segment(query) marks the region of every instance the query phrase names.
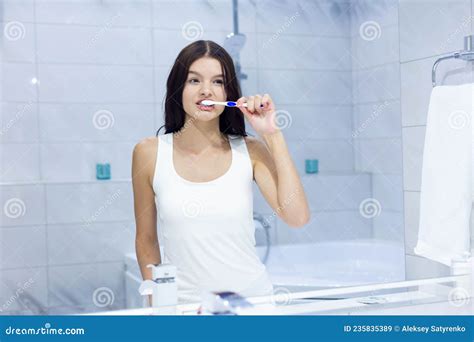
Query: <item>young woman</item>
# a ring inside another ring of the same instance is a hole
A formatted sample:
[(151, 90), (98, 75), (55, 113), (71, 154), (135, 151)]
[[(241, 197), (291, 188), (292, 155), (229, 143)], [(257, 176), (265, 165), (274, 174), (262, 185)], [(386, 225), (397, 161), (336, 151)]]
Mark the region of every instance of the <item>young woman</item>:
[[(252, 185), (254, 180), (276, 214), (291, 227), (301, 227), (310, 220), (310, 212), (301, 182), (290, 156), (282, 133), (276, 124), (274, 103), (268, 94), (242, 97), (231, 57), (222, 47), (211, 41), (200, 40), (189, 45), (180, 52), (168, 77), (165, 104), (165, 134), (143, 140), (136, 145), (133, 152), (132, 177), (136, 226), (136, 252), (143, 279), (151, 279), (151, 271), (145, 265), (162, 263), (159, 246), (163, 246), (164, 262), (177, 266), (178, 303), (200, 301), (201, 290), (234, 291), (246, 296), (271, 295), (273, 289), (268, 275), (255, 250)], [(239, 106), (247, 102), (247, 107), (232, 108), (219, 105), (203, 106), (201, 100), (237, 101)], [(244, 116), (263, 140), (249, 138), (246, 133)], [(159, 242), (157, 228), (161, 234)]]

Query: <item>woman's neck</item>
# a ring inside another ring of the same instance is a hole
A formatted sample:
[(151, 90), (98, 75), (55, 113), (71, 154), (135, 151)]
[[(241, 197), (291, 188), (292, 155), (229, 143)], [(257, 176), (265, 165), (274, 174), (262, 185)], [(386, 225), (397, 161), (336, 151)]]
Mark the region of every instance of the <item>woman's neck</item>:
[(220, 132), (219, 125), (219, 117), (214, 120), (203, 122), (191, 118), (186, 120), (186, 122), (179, 132), (174, 133), (174, 143), (178, 148), (195, 154), (199, 154), (209, 148), (221, 148), (227, 145), (228, 140), (226, 135)]

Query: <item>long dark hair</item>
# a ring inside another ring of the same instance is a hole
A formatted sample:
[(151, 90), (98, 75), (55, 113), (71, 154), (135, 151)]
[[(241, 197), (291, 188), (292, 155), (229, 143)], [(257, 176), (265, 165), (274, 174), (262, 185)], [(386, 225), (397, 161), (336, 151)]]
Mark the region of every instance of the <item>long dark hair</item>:
[[(167, 89), (165, 99), (165, 125), (160, 127), (156, 134), (157, 137), (161, 128), (165, 127), (165, 134), (177, 132), (185, 125), (185, 113), (182, 102), (182, 93), (191, 64), (198, 59), (204, 57), (210, 57), (219, 61), (221, 65), (224, 78), (224, 85), (226, 94), (228, 99), (235, 100), (241, 97), (241, 91), (232, 59), (225, 49), (213, 41), (207, 40), (198, 40), (186, 46), (178, 55), (171, 70), (167, 80)], [(238, 108), (226, 107), (219, 117), (219, 126), (220, 132), (227, 135), (247, 136), (245, 129), (245, 123), (243, 115)]]

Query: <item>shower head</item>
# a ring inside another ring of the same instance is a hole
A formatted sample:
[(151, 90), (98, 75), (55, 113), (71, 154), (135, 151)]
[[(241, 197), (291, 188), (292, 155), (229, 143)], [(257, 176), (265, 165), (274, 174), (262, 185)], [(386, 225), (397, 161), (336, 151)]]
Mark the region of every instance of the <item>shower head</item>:
[(246, 40), (246, 36), (244, 34), (236, 33), (238, 34), (230, 33), (226, 38), (223, 45), (226, 51), (230, 54), (233, 59), (238, 59), (239, 55), (240, 52), (245, 44)]

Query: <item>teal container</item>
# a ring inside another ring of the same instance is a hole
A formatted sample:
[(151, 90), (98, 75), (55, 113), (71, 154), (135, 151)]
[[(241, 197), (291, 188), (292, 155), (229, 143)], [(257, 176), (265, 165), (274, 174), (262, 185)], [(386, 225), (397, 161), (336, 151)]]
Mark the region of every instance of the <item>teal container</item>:
[(96, 178), (99, 180), (106, 180), (111, 178), (111, 168), (109, 163), (104, 163), (106, 164), (96, 164)]
[(305, 162), (305, 172), (308, 174), (317, 174), (319, 171), (319, 161), (316, 159), (306, 159)]

